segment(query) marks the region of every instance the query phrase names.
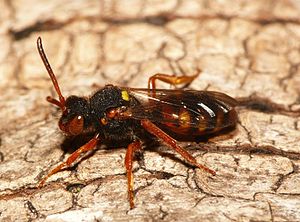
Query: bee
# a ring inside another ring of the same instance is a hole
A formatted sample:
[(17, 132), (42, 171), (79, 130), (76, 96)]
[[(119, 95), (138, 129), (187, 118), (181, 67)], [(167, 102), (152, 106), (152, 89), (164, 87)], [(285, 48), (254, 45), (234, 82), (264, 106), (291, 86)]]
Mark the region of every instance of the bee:
[(142, 149), (143, 135), (147, 134), (156, 137), (176, 152), (180, 154), (188, 163), (195, 167), (200, 168), (209, 173), (215, 175), (215, 171), (197, 162), (195, 158), (187, 151), (181, 147), (179, 143), (175, 138), (196, 137), (209, 135), (220, 132), (225, 129), (230, 128), (234, 128), (237, 122), (238, 118), (235, 108), (237, 101), (233, 98), (221, 92), (188, 90), (178, 89), (156, 89), (156, 82), (157, 80), (174, 85), (191, 83), (198, 75), (200, 71), (196, 74), (192, 76), (179, 76), (163, 74), (156, 74), (149, 78), (148, 83), (148, 88), (133, 88), (108, 85), (88, 97), (80, 97), (72, 95), (66, 98), (62, 94), (55, 75), (43, 49), (41, 37), (37, 38), (37, 48), (43, 62), (58, 96), (58, 100), (52, 97), (48, 96), (47, 101), (59, 107), (63, 113), (58, 124), (60, 129), (64, 134), (75, 136), (85, 134), (92, 134), (93, 136), (89, 141), (70, 155), (66, 161), (58, 165), (39, 181), (38, 187), (42, 187), (49, 177), (65, 168), (70, 167), (77, 159), (81, 154), (93, 149), (100, 143), (104, 141), (112, 141), (117, 144), (120, 141), (128, 141), (125, 159), (125, 163), (128, 187), (128, 199), (131, 209), (134, 208), (134, 191), (133, 174), (132, 170), (134, 153)]

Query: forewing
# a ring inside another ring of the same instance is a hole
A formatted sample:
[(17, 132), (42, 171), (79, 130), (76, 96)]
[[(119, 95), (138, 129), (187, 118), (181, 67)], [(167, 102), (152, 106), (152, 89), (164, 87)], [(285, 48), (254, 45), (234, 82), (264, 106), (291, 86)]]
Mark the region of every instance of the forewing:
[(230, 111), (233, 107), (237, 105), (237, 101), (231, 97), (223, 93), (211, 91), (181, 90), (169, 90), (161, 89), (155, 90), (155, 94), (152, 93), (147, 89), (130, 88), (125, 90), (127, 90), (130, 96), (134, 97), (138, 101), (138, 105), (134, 106), (129, 110), (132, 115), (132, 118), (139, 119), (148, 119), (153, 122), (161, 124), (180, 124), (180, 116), (185, 113), (188, 113), (189, 117), (188, 119), (184, 119), (185, 123), (190, 127), (199, 128), (204, 127), (208, 129), (215, 127), (215, 121), (218, 109), (225, 113)]

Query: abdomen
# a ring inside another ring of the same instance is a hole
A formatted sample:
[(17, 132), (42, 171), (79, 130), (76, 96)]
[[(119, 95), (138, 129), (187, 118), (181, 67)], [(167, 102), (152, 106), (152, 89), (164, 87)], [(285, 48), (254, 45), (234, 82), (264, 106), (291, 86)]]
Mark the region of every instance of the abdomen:
[(137, 100), (137, 105), (130, 109), (131, 118), (138, 119), (147, 119), (157, 125), (168, 133), (183, 136), (198, 136), (212, 134), (228, 128), (234, 127), (236, 124), (238, 119), (236, 111), (234, 108), (237, 104), (237, 101), (233, 98), (223, 93), (211, 91), (181, 90), (174, 90), (156, 89), (155, 92), (151, 93), (146, 89), (128, 89), (131, 96)]
[[(234, 128), (238, 119), (236, 110), (233, 108), (237, 103), (234, 99), (223, 93), (201, 91), (198, 93), (194, 93), (198, 91), (183, 91), (182, 93), (171, 95), (165, 98), (164, 103), (159, 103), (154, 115), (162, 115), (161, 121), (156, 122), (158, 125), (166, 130), (178, 135), (195, 136), (207, 135), (219, 132), (227, 128)], [(177, 103), (173, 102), (177, 100)]]

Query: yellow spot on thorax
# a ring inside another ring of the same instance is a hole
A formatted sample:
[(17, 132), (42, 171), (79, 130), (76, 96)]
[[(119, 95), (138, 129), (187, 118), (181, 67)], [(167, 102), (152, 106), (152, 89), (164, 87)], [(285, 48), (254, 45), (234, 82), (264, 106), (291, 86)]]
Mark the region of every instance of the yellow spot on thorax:
[(128, 101), (129, 101), (129, 95), (127, 91), (125, 90), (124, 89), (121, 93), (122, 97), (123, 100)]

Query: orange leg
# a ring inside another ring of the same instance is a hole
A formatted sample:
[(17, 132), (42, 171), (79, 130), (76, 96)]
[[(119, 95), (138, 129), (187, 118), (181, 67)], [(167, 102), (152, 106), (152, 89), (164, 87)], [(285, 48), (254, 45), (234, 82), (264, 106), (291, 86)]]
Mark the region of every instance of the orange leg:
[(99, 134), (96, 134), (90, 141), (81, 147), (71, 154), (67, 160), (59, 165), (51, 171), (39, 182), (38, 187), (41, 188), (49, 177), (54, 174), (58, 172), (63, 168), (65, 167), (69, 167), (80, 155), (80, 154), (88, 151), (93, 149), (97, 144), (99, 140)]
[(128, 197), (130, 205), (130, 209), (133, 209), (134, 207), (134, 200), (133, 185), (134, 185), (132, 169), (133, 163), (134, 152), (140, 149), (141, 149), (141, 145), (140, 141), (136, 141), (132, 143), (128, 145), (128, 146), (125, 158), (125, 163), (127, 175), (128, 183)]
[(177, 152), (187, 161), (191, 164), (195, 166), (204, 170), (213, 175), (216, 175), (216, 172), (201, 164), (197, 163), (196, 159), (184, 149), (177, 144), (177, 141), (167, 134), (154, 124), (148, 120), (141, 120), (141, 123), (144, 128), (150, 133), (159, 138), (168, 145), (169, 145), (169, 147), (173, 149)]
[(191, 76), (175, 76), (166, 74), (158, 73), (150, 77), (148, 81), (148, 89), (151, 90), (155, 90), (156, 88), (155, 80), (159, 80), (163, 82), (168, 83), (172, 85), (187, 84), (191, 83), (201, 72), (201, 71), (202, 70), (198, 69), (196, 74), (195, 74)]

